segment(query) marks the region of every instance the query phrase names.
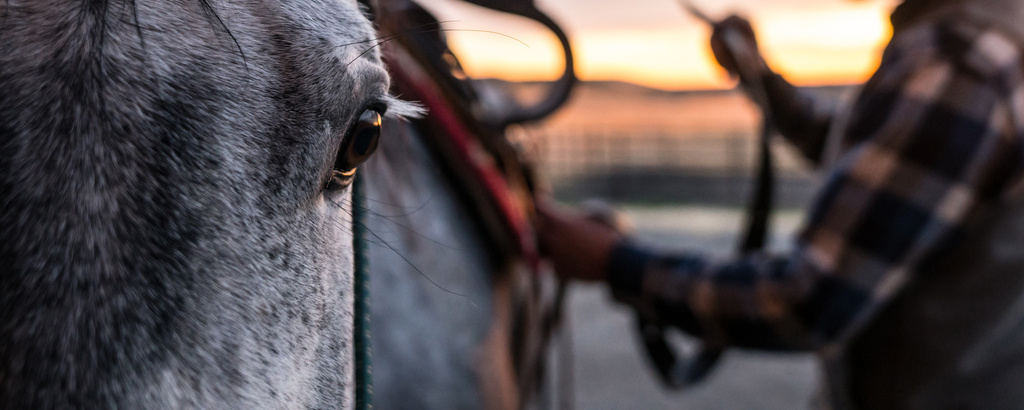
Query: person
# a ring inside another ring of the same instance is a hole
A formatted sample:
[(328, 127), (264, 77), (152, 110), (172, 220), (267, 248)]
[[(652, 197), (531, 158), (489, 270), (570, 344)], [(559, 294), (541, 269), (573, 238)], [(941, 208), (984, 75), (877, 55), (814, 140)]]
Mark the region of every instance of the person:
[[(645, 248), (611, 228), (543, 201), (538, 206), (538, 241), (560, 276), (581, 280), (605, 282), (621, 300), (687, 332), (731, 346), (764, 349), (817, 351), (826, 370), (819, 407), (841, 409), (1024, 409), (1024, 269), (1024, 97), (1024, 6), (1020, 0), (905, 0), (891, 14), (893, 34), (877, 70), (847, 108), (831, 111), (772, 71), (760, 56), (753, 32), (744, 20), (732, 17), (717, 26), (711, 42), (721, 65), (736, 75), (743, 71), (759, 76), (740, 81), (763, 83), (770, 101), (769, 110), (782, 135), (827, 176), (790, 251), (784, 254), (758, 253), (718, 261), (699, 254), (664, 254)], [(730, 50), (723, 40), (724, 29), (742, 32), (749, 46)], [(740, 70), (731, 55), (744, 55), (757, 62), (754, 70)]]

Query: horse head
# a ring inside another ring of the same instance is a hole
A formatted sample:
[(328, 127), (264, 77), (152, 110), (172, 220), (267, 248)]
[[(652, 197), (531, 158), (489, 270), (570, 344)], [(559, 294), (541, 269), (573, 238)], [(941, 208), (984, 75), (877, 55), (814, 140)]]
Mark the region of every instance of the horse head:
[(364, 6), (351, 1), (277, 3), (198, 0), (139, 2), (131, 0), (0, 1), (0, 221), (0, 408), (125, 407), (129, 408), (332, 407), (350, 406), (353, 243), (349, 184), (355, 167), (374, 150), (381, 127), (380, 115), (408, 111), (387, 93), (389, 80), (375, 47), (377, 41)]

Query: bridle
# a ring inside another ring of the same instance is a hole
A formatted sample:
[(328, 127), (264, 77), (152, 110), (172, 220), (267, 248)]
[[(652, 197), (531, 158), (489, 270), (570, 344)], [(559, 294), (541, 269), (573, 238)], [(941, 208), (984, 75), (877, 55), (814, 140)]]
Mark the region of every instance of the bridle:
[[(548, 91), (547, 97), (532, 106), (512, 108), (501, 112), (487, 113), (478, 119), (490, 129), (502, 132), (510, 125), (532, 122), (551, 114), (565, 102), (577, 80), (574, 69), (572, 50), (566, 34), (556, 23), (534, 5), (532, 0), (464, 0), (484, 7), (528, 18), (542, 24), (554, 33), (562, 46), (565, 65), (563, 74)], [(678, 355), (666, 340), (667, 325), (637, 311), (636, 325), (647, 356), (663, 383), (670, 388), (686, 388), (702, 381), (716, 365), (726, 345), (712, 335), (706, 335), (700, 347), (686, 355)], [(361, 180), (357, 177), (353, 189), (355, 244), (355, 357), (356, 409), (368, 409), (372, 407), (372, 368), (370, 346), (370, 316), (369, 273), (365, 242), (358, 239), (366, 237), (364, 218), (365, 207)], [(770, 140), (775, 130), (767, 111), (762, 119), (759, 141), (759, 160), (754, 190), (746, 208), (744, 233), (736, 248), (740, 255), (762, 250), (766, 241), (773, 204), (774, 174)], [(756, 76), (742, 76), (753, 79), (756, 84), (742, 84), (765, 111), (770, 109), (770, 102)], [(556, 317), (563, 315), (565, 284), (561, 283), (558, 290), (556, 304)], [(528, 173), (523, 176), (532, 187), (533, 176)], [(737, 59), (742, 71), (744, 65)]]
[[(505, 137), (505, 129), (512, 125), (532, 122), (548, 116), (566, 101), (576, 81), (572, 52), (567, 35), (553, 20), (534, 6), (531, 0), (506, 1), (500, 0), (466, 0), (471, 3), (537, 21), (553, 32), (562, 44), (565, 63), (563, 74), (549, 89), (545, 98), (532, 106), (516, 106), (489, 112), (476, 103), (474, 92), (450, 73), (450, 62), (444, 59), (444, 50), (437, 50), (438, 42), (430, 37), (430, 29), (419, 32), (407, 32), (408, 27), (396, 27), (394, 21), (383, 21), (399, 14), (414, 18), (418, 15), (408, 0), (359, 0), (368, 15), (376, 15), (378, 27), (394, 41), (394, 54), (388, 55), (388, 44), (384, 44), (385, 54), (399, 62), (391, 68), (394, 84), (408, 86), (407, 92), (416, 99), (417, 84), (438, 91), (419, 94), (427, 108), (436, 108), (434, 115), (419, 124), (429, 131), (459, 131), (452, 135), (475, 137), (480, 141), (472, 141), (492, 156), (499, 165), (497, 175), (494, 169), (478, 169), (452, 148), (459, 146), (459, 138), (429, 145), (444, 152), (435, 152), (445, 163), (457, 169), (448, 170), (456, 174), (484, 174), (490, 182), (502, 173), (509, 185), (495, 188), (495, 184), (481, 183), (463, 193), (474, 209), (502, 209), (508, 218), (495, 218), (493, 214), (476, 216), (489, 236), (497, 239), (499, 252), (519, 255), (529, 263), (536, 251), (532, 233), (524, 241), (522, 225), (516, 223), (516, 209), (532, 214), (532, 192), (519, 195), (519, 191), (533, 191), (535, 178), (531, 169)], [(372, 409), (372, 366), (369, 279), (369, 261), (366, 255), (367, 246), (365, 188), (357, 175), (353, 188), (353, 213), (355, 264), (355, 404), (357, 409)], [(561, 315), (565, 290), (564, 284), (559, 284), (555, 302), (554, 323)], [(416, 27), (438, 28), (430, 24), (420, 25)], [(410, 68), (414, 73), (403, 73), (404, 68)], [(402, 58), (411, 64), (403, 67)], [(433, 121), (440, 117), (451, 121)], [(505, 240), (517, 236), (520, 240)]]

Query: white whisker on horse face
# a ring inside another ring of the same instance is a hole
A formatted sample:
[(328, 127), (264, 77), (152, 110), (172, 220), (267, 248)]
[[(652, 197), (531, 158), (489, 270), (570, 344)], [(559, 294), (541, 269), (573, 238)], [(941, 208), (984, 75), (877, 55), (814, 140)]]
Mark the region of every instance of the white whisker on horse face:
[[(427, 33), (456, 32), (465, 32), (491, 34), (501, 36), (515, 41), (528, 48), (531, 47), (527, 43), (513, 36), (493, 30), (477, 29), (443, 28), (440, 24), (458, 22), (458, 19), (438, 22), (430, 22), (414, 26), (404, 31), (399, 33), (377, 38), (339, 45), (338, 47), (344, 47), (358, 44), (375, 43), (364, 50), (347, 64), (349, 65), (365, 54), (391, 41), (399, 39), (403, 37), (410, 36), (421, 35)], [(432, 26), (437, 27), (432, 29), (419, 29), (423, 27), (430, 27)]]
[[(473, 306), (477, 306), (476, 302), (471, 299), (468, 295), (453, 291), (441, 285), (419, 268), (408, 256), (392, 245), (378, 234), (371, 229), (371, 226), (358, 221), (353, 222), (363, 227), (372, 239), (369, 243), (380, 246), (388, 250), (398, 257), (423, 278), (427, 280), (432, 285), (448, 294), (460, 297), (470, 302)], [(331, 202), (346, 213), (352, 214), (352, 205), (351, 201), (347, 204), (333, 200)], [(410, 228), (406, 228), (414, 233), (416, 232)], [(369, 238), (359, 238), (363, 240)]]
[[(446, 20), (448, 21), (433, 22), (417, 25), (409, 28), (401, 34), (397, 34), (381, 37), (377, 37), (369, 39), (341, 44), (335, 47), (344, 47), (354, 45), (379, 42), (389, 40), (404, 35), (426, 32), (430, 32), (437, 31), (441, 29), (440, 25), (445, 23), (458, 22), (458, 20)], [(437, 29), (426, 31), (416, 31), (424, 27), (437, 27)]]
[[(382, 201), (377, 201), (366, 198), (363, 199), (364, 201), (373, 202), (378, 205), (382, 205), (401, 209), (401, 213), (389, 214), (385, 214), (378, 211), (372, 207), (365, 207), (364, 209), (371, 215), (387, 219), (399, 217), (404, 217), (414, 215), (428, 205), (433, 200), (433, 193), (430, 197), (424, 200), (417, 205), (413, 206), (407, 206), (392, 204)], [(357, 206), (350, 199), (346, 202), (341, 202), (346, 206)], [(334, 204), (341, 206), (340, 204), (336, 203)]]
[[(377, 219), (385, 222), (386, 225), (395, 226), (415, 235), (432, 243), (452, 251), (461, 251), (462, 249), (455, 245), (445, 243), (438, 239), (431, 237), (408, 225), (402, 223), (397, 220), (396, 217), (410, 216), (414, 215), (431, 201), (428, 200), (417, 208), (407, 213), (392, 215), (386, 215), (376, 212), (373, 208), (367, 207), (360, 207), (360, 210), (368, 215), (370, 220), (365, 228), (370, 229), (370, 225), (376, 226), (379, 224), (372, 220)], [(337, 207), (350, 215), (354, 215), (353, 209), (360, 206), (349, 200), (336, 201), (332, 199), (331, 203)], [(379, 234), (375, 232), (374, 237), (381, 238)]]

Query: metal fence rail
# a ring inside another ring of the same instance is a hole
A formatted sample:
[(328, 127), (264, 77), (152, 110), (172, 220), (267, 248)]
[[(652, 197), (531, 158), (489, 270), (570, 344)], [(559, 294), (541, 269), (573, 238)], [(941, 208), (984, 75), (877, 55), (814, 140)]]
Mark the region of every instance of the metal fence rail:
[[(745, 200), (756, 154), (756, 142), (752, 135), (740, 133), (713, 135), (668, 134), (626, 135), (620, 133), (584, 132), (554, 135), (535, 130), (526, 134), (522, 139), (536, 159), (539, 171), (551, 184), (557, 196), (566, 200), (576, 200), (589, 197), (601, 197), (620, 202), (673, 202), (714, 204), (726, 206), (742, 204)], [(777, 198), (782, 207), (804, 206), (817, 185), (805, 162), (781, 142), (775, 146), (779, 175)]]

